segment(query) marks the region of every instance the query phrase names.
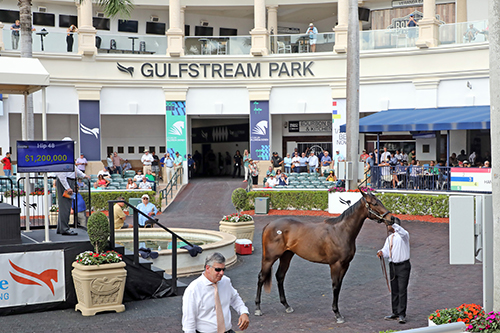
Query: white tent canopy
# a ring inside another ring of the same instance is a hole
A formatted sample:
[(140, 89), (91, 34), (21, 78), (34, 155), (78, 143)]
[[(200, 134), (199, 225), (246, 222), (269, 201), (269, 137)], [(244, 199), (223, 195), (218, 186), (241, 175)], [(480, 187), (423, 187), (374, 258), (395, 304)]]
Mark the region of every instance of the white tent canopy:
[(28, 58), (14, 58), (2, 56), (0, 59), (0, 94), (23, 94), (26, 92), (30, 94), (44, 87), (48, 86), (50, 82), (50, 78), (49, 74), (38, 59)]

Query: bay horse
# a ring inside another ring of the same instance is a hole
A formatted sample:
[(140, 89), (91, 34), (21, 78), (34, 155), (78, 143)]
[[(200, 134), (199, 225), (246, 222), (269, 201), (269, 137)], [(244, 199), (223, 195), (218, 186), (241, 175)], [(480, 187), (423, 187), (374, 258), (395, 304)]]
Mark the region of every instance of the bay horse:
[(361, 190), (362, 198), (337, 217), (327, 219), (322, 223), (305, 223), (289, 218), (284, 218), (271, 222), (264, 227), (262, 238), (262, 257), (261, 270), (258, 276), (257, 294), (255, 302), (256, 306), (255, 315), (260, 317), (262, 313), (260, 306), (262, 285), (269, 294), (271, 287), (272, 265), (279, 259), (279, 265), (276, 275), (278, 286), (280, 301), (285, 307), (288, 314), (294, 311), (286, 301), (284, 289), (284, 279), (292, 258), (296, 254), (302, 258), (312, 262), (330, 265), (330, 271), (334, 296), (332, 307), (337, 323), (341, 323), (345, 321), (338, 308), (338, 299), (343, 279), (356, 251), (356, 239), (367, 217), (387, 225), (401, 222), (368, 190), (366, 193)]

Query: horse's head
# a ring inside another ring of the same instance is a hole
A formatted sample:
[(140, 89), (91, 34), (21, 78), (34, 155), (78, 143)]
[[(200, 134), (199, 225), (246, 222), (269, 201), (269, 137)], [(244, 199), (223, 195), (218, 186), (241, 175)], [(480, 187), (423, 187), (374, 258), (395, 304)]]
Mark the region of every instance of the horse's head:
[(369, 189), (365, 192), (360, 189), (361, 194), (362, 194), (365, 201), (365, 206), (368, 211), (368, 218), (375, 220), (379, 223), (384, 223), (387, 225), (391, 225), (395, 223), (400, 225), (400, 220), (389, 211), (381, 202), (375, 195), (373, 195)]

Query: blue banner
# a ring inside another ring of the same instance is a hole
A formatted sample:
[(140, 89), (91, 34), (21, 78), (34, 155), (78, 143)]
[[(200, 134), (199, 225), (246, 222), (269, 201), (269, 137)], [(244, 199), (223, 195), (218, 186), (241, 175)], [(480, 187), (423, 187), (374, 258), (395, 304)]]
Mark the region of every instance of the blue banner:
[(175, 159), (175, 152), (179, 152), (185, 161), (187, 159), (186, 152), (187, 148), (186, 121), (186, 101), (166, 101), (166, 131), (167, 151), (171, 157)]
[(101, 145), (100, 122), (100, 112), (99, 101), (83, 101), (79, 101), (79, 129), (80, 153), (83, 154), (88, 161), (101, 161)]
[(270, 122), (269, 107), (269, 101), (250, 101), (250, 142), (251, 158), (254, 160), (270, 160), (270, 137), (269, 133), (270, 129), (269, 126)]

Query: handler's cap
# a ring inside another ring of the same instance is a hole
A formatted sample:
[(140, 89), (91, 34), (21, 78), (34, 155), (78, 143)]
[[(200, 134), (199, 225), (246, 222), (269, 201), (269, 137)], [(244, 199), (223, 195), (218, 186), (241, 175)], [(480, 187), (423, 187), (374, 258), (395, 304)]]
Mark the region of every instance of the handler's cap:
[(145, 154), (145, 152), (149, 152), (148, 148), (147, 150), (146, 148), (144, 151)]
[(147, 194), (143, 194), (145, 195), (142, 195), (141, 199), (147, 198), (149, 201), (149, 196)]
[(310, 23), (309, 26), (314, 26), (314, 24), (312, 23)]

